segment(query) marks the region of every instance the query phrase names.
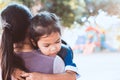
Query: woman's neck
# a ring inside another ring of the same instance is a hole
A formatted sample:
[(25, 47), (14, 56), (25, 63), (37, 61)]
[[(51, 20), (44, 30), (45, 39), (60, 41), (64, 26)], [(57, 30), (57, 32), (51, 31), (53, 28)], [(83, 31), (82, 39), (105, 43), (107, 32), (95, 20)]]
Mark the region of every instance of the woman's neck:
[(15, 52), (29, 52), (33, 51), (33, 47), (29, 44), (15, 44), (14, 49)]

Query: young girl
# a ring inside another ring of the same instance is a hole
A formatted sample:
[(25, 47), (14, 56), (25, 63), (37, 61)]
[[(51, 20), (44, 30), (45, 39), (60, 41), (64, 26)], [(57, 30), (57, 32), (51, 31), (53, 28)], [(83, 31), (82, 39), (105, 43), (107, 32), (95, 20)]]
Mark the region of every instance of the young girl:
[[(38, 47), (39, 49), (39, 54), (43, 54), (47, 56), (56, 56), (58, 53), (61, 54), (61, 49), (66, 49), (66, 54), (63, 59), (65, 63), (66, 68), (65, 66), (66, 73), (67, 72), (73, 72), (77, 73), (77, 69), (75, 64), (72, 61), (72, 56), (70, 48), (69, 48), (61, 43), (61, 34), (60, 29), (61, 25), (60, 24), (59, 19), (55, 14), (44, 11), (45, 12), (40, 12), (39, 14), (32, 18), (31, 23), (30, 32), (32, 43), (36, 46), (34, 47)], [(39, 77), (39, 74), (37, 73), (29, 73), (27, 74), (28, 73), (24, 74), (21, 76), (26, 77), (26, 80), (40, 80), (43, 78)], [(29, 61), (28, 61), (24, 58), (23, 58), (26, 63), (26, 65), (30, 63)], [(61, 63), (56, 62), (59, 64)], [(26, 55), (28, 54), (23, 54)], [(62, 54), (64, 54), (63, 52)], [(60, 67), (59, 65), (58, 67)], [(32, 69), (32, 66), (31, 67)], [(35, 74), (37, 75), (34, 75)]]

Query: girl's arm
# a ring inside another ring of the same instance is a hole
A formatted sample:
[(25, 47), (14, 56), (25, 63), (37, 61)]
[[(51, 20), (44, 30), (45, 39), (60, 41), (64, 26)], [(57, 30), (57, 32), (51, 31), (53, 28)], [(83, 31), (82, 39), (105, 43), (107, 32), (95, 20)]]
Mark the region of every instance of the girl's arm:
[(76, 80), (76, 73), (72, 71), (66, 71), (65, 73), (53, 74), (47, 74), (32, 72), (34, 73), (26, 73), (22, 75), (22, 77), (26, 77), (26, 80)]

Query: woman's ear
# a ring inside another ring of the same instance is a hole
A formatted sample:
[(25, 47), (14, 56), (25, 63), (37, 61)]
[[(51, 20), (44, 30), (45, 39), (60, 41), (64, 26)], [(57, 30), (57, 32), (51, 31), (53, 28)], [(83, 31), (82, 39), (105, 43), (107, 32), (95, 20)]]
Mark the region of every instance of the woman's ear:
[(32, 39), (30, 39), (30, 41), (33, 46), (33, 47), (37, 48), (37, 43)]

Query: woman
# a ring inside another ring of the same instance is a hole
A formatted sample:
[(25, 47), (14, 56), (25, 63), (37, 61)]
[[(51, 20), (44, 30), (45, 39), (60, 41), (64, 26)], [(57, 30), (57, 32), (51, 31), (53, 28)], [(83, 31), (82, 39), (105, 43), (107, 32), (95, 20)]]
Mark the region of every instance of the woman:
[[(20, 58), (16, 56), (16, 54), (14, 52), (14, 47), (17, 51), (25, 47), (26, 46), (30, 46), (25, 48), (29, 48), (25, 50), (27, 51), (32, 49), (32, 45), (31, 47), (28, 40), (26, 36), (28, 36), (27, 34), (28, 28), (30, 24), (30, 20), (32, 17), (32, 16), (28, 8), (22, 5), (14, 4), (11, 5), (9, 5), (3, 10), (1, 14), (2, 24), (3, 34), (2, 32), (1, 48), (2, 57), (1, 62), (2, 76), (2, 80), (11, 80), (11, 76), (13, 72), (16, 68), (20, 68), (20, 69), (28, 71), (27, 70), (26, 68), (25, 70), (24, 64)], [(22, 45), (23, 44), (25, 45)], [(17, 49), (18, 48), (20, 49)], [(20, 64), (17, 64), (18, 63)]]

